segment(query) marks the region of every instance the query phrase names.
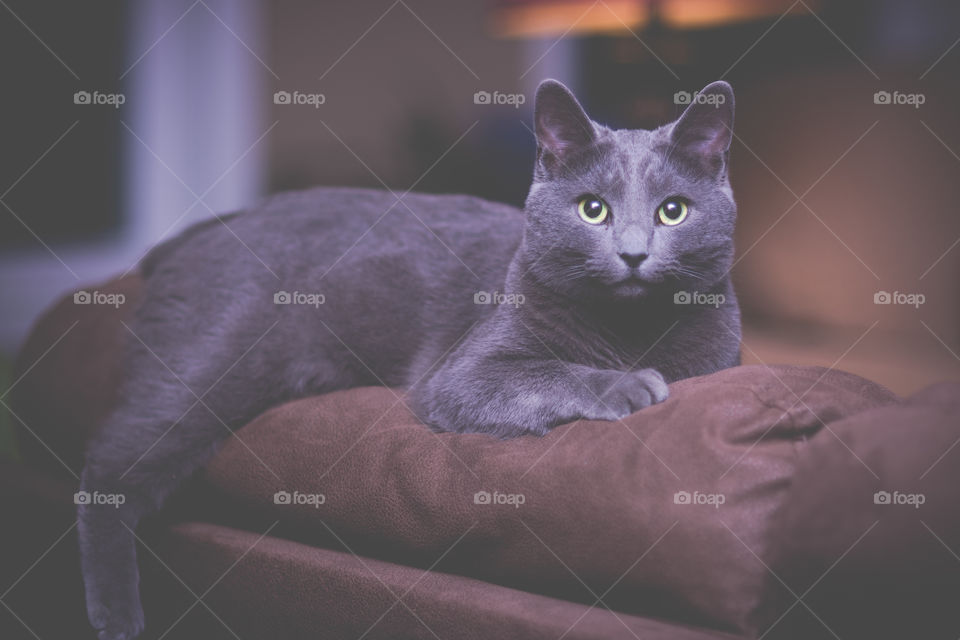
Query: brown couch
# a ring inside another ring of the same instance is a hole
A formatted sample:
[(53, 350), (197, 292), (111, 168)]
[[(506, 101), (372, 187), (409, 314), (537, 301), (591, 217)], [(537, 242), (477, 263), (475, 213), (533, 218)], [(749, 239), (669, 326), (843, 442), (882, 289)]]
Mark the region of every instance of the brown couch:
[[(485, 436), (431, 433), (406, 410), (401, 389), (361, 388), (291, 402), (264, 413), (229, 439), (207, 469), (140, 533), (148, 637), (183, 638), (792, 638), (957, 637), (960, 633), (960, 513), (960, 384), (940, 384), (903, 399), (856, 375), (814, 367), (751, 365), (673, 384), (669, 400), (617, 422), (579, 422), (557, 428), (546, 437), (498, 441)], [(19, 424), (23, 461), (1, 467), (5, 535), (0, 570), (7, 594), (0, 598), (0, 637), (87, 637), (75, 546), (72, 496), (86, 438), (109, 409), (120, 373), (117, 354), (140, 288), (135, 275), (99, 288), (127, 295), (121, 308), (73, 304), (67, 297), (41, 318), (19, 356), (9, 403)]]

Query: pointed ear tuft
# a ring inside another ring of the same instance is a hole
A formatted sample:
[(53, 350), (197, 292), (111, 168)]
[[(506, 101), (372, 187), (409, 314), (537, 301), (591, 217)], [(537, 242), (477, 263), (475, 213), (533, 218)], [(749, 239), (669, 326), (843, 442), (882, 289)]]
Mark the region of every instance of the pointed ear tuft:
[(671, 134), (671, 140), (677, 150), (714, 175), (719, 174), (725, 167), (727, 152), (732, 142), (734, 114), (734, 97), (732, 87), (724, 81), (718, 81), (708, 85), (693, 97), (690, 104), (681, 116), (674, 124)]
[(562, 84), (554, 80), (546, 80), (539, 85), (536, 95), (534, 118), (538, 149), (538, 162), (547, 170), (558, 162), (563, 163), (572, 152), (590, 145), (596, 140), (597, 133), (593, 124), (571, 92)]

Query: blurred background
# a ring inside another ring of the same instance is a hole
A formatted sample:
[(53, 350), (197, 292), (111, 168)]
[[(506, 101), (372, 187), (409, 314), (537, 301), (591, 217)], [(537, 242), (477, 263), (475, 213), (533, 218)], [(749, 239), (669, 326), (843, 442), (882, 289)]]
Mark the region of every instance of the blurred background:
[(937, 380), (960, 379), (960, 220), (957, 204), (960, 193), (960, 5), (932, 0), (493, 0), (470, 2), (439, 0), (326, 1), (158, 0), (39, 3), (28, 0), (4, 0), (0, 9), (4, 117), (0, 119), (0, 351), (5, 369), (36, 317), (58, 297), (130, 270), (151, 245), (214, 213), (240, 208), (271, 192), (317, 185), (351, 185), (468, 193), (521, 205), (529, 185), (534, 149), (531, 125), (533, 90), (543, 78), (554, 77), (572, 87), (594, 119), (614, 127), (656, 127), (680, 115), (685, 97), (716, 78), (732, 82), (737, 96), (736, 138), (732, 150), (732, 180), (740, 211), (735, 280), (744, 311), (744, 362), (832, 365), (874, 379), (904, 395)]

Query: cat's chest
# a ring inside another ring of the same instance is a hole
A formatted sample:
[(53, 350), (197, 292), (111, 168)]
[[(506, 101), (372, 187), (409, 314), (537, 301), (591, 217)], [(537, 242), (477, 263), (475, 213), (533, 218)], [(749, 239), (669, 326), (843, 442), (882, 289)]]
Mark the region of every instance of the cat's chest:
[[(644, 368), (656, 368), (671, 380), (709, 372), (716, 369), (728, 359), (727, 351), (735, 352), (738, 339), (723, 328), (722, 312), (710, 314), (694, 314), (689, 317), (640, 316), (624, 322), (605, 324), (579, 322), (566, 319), (538, 327), (533, 346), (545, 357), (583, 365), (598, 369), (633, 370)], [(531, 332), (531, 325), (525, 325), (525, 330)]]
[(578, 322), (557, 322), (551, 325), (541, 326), (533, 330), (528, 324), (523, 328), (534, 334), (534, 347), (539, 349), (545, 357), (558, 359), (599, 369), (625, 370), (638, 368), (643, 362), (659, 341), (658, 337), (664, 333), (660, 327), (640, 324), (631, 327), (614, 329), (608, 327)]

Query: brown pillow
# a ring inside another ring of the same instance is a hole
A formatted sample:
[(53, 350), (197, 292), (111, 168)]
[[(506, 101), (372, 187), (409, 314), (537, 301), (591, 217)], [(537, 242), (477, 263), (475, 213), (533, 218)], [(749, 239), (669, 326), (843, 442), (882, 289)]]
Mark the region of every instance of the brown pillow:
[(75, 304), (73, 294), (66, 295), (40, 316), (20, 350), (14, 363), (13, 386), (8, 400), (14, 412), (13, 421), (22, 455), (30, 464), (70, 481), (76, 480), (82, 468), (84, 450), (87, 439), (105, 418), (113, 405), (121, 377), (120, 360), (123, 341), (129, 337), (121, 322), (129, 322), (141, 294), (142, 281), (137, 274), (89, 287), (85, 291), (123, 295), (123, 303), (116, 307), (104, 304)]
[(255, 518), (245, 524), (260, 527), (281, 521), (274, 533), (318, 545), (474, 577), (522, 589), (626, 611), (750, 633), (771, 621), (777, 611), (760, 605), (769, 594), (770, 516), (786, 500), (800, 455), (820, 426), (896, 400), (888, 391), (853, 375), (811, 367), (746, 366), (672, 384), (670, 400), (617, 422), (579, 422), (557, 428), (546, 437), (499, 441), (484, 435), (432, 434), (407, 411), (398, 392), (382, 388), (356, 389), (293, 402), (269, 411), (231, 438), (208, 467), (203, 480), (208, 510)]
[(960, 509), (960, 383), (942, 383), (923, 390), (899, 404), (860, 413), (830, 424), (831, 433), (822, 433), (812, 441), (798, 463), (792, 483), (779, 510), (771, 517), (770, 548), (771, 581), (788, 585), (791, 590), (782, 601), (770, 604), (770, 611), (782, 611), (794, 604), (788, 615), (773, 628), (767, 638), (791, 637), (892, 638), (956, 638), (960, 633)]

